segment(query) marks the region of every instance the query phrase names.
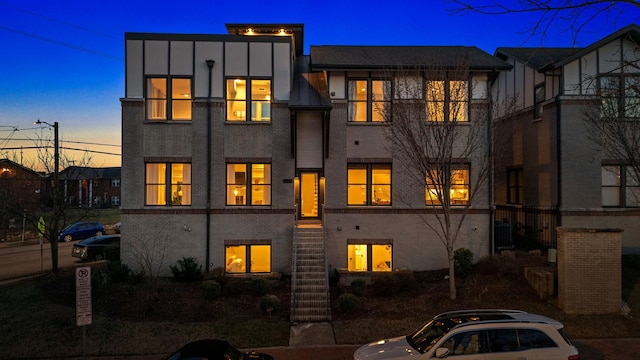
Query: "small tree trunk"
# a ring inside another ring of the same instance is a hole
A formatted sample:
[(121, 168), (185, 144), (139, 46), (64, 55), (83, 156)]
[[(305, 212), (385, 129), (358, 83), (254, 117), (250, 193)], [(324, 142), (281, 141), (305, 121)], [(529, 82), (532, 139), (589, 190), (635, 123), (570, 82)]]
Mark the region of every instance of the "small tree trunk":
[(453, 250), (452, 249), (448, 249), (449, 269), (449, 284), (450, 298), (451, 300), (455, 300), (457, 296), (456, 286), (455, 275), (454, 254)]

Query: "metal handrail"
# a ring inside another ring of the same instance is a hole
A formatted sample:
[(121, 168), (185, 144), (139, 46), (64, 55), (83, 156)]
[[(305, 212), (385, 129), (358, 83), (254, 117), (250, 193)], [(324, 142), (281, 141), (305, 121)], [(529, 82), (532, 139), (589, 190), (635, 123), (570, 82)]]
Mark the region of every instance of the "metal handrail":
[(327, 320), (331, 320), (330, 293), (329, 273), (328, 269), (327, 250), (326, 233), (327, 233), (325, 224), (326, 220), (325, 203), (321, 205), (322, 225), (322, 236), (324, 256), (325, 281), (325, 285), (327, 298), (327, 305), (326, 303), (329, 319)]
[(297, 302), (295, 294), (296, 294), (296, 287), (297, 265), (297, 251), (296, 251), (298, 240), (298, 232), (297, 209), (297, 204), (294, 204), (294, 224), (292, 238), (291, 249), (292, 253), (291, 262), (292, 269), (291, 280), (291, 310), (290, 318), (291, 320), (296, 319), (295, 312)]

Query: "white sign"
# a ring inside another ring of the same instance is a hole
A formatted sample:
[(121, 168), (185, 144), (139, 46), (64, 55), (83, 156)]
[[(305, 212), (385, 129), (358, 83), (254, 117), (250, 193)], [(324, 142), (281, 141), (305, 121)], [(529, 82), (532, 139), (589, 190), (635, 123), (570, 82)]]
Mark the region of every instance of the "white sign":
[(77, 326), (83, 326), (92, 324), (92, 310), (91, 287), (91, 268), (87, 266), (88, 267), (79, 267), (75, 269), (76, 295), (76, 320)]

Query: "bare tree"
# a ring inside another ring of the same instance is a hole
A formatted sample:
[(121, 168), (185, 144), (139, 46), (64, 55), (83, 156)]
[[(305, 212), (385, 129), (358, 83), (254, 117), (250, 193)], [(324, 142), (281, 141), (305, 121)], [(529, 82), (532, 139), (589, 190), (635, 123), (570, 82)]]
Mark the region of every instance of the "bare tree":
[(415, 184), (422, 184), (425, 188), (424, 202), (419, 207), (424, 209), (425, 204), (429, 211), (420, 215), (421, 221), (435, 234), (446, 249), (448, 257), (450, 299), (456, 299), (454, 254), (461, 230), (474, 201), (482, 194), (488, 194), (488, 180), (492, 171), (491, 114), (491, 103), (488, 92), (485, 99), (473, 102), (469, 100), (470, 88), (477, 85), (473, 81), (466, 61), (462, 58), (459, 64), (452, 67), (435, 66), (431, 68), (407, 69), (390, 71), (388, 76), (394, 79), (394, 100), (391, 106), (381, 106), (377, 110), (390, 125), (384, 130), (388, 149), (392, 154), (395, 162), (400, 164)]
[(624, 52), (620, 49), (622, 53), (615, 57), (623, 60), (608, 72), (589, 78), (588, 87), (594, 91), (590, 102), (583, 107), (583, 116), (588, 138), (595, 143), (602, 159), (615, 161), (626, 169), (621, 169), (617, 166), (610, 167), (610, 171), (625, 171), (627, 182), (627, 193), (635, 202), (634, 206), (640, 205), (640, 140), (640, 58), (630, 58), (634, 52)]
[(128, 252), (133, 262), (145, 276), (150, 280), (151, 290), (155, 294), (157, 287), (157, 280), (166, 268), (166, 259), (167, 255), (171, 250), (169, 236), (166, 227), (162, 226), (141, 234), (131, 233), (129, 236), (131, 240), (127, 242), (127, 246), (122, 249), (123, 252)]
[[(545, 37), (551, 27), (557, 27), (562, 31), (570, 31), (574, 45), (577, 41), (578, 35), (590, 24), (604, 23), (615, 24), (624, 19), (628, 19), (629, 14), (637, 13), (640, 8), (640, 2), (635, 0), (521, 0), (514, 2), (508, 2), (496, 0), (450, 0), (455, 5), (449, 12), (454, 13), (473, 12), (488, 15), (500, 15), (524, 13), (534, 13), (540, 15), (526, 31), (532, 36)], [(630, 21), (637, 22), (638, 16)], [(629, 25), (625, 23), (621, 25)]]

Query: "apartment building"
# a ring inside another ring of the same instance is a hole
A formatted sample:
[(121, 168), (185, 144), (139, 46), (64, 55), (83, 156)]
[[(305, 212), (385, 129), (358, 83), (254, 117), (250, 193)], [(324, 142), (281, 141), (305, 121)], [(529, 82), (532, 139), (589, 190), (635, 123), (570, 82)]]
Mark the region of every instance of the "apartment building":
[(607, 116), (634, 121), (638, 118), (637, 106), (640, 96), (637, 85), (640, 78), (639, 59), (640, 26), (630, 25), (584, 48), (497, 48), (495, 56), (513, 66), (511, 70), (500, 73), (492, 88), (494, 98), (500, 101), (510, 97), (516, 100), (516, 108), (508, 121), (501, 123), (501, 133), (509, 134), (508, 142), (495, 167), (495, 202), (504, 212), (498, 211), (497, 220), (503, 221), (531, 240), (555, 246), (555, 230), (557, 226), (611, 228), (623, 229), (623, 252), (640, 252), (640, 224), (637, 220), (640, 213), (638, 197), (638, 179), (634, 176), (633, 157), (617, 158), (602, 152), (589, 135), (586, 119), (597, 111), (601, 117)]
[[(412, 178), (397, 160), (384, 132), (393, 124), (393, 109), (403, 102), (422, 103), (421, 120), (445, 123), (455, 120), (463, 130), (490, 123), (487, 109), (492, 79), (512, 66), (475, 47), (311, 46), (310, 55), (303, 54), (303, 24), (227, 24), (227, 35), (126, 33), (126, 83), (122, 106), (122, 258), (132, 266), (138, 265), (142, 254), (151, 255), (166, 275), (170, 266), (184, 257), (195, 257), (204, 269), (224, 268), (228, 274), (298, 273), (314, 266), (300, 266), (303, 257), (319, 245), (319, 274), (323, 279), (331, 269), (353, 272), (391, 271), (395, 269), (425, 270), (447, 268), (447, 253), (441, 237), (431, 228), (438, 224), (438, 201), (433, 196), (434, 182)], [(481, 168), (474, 162), (487, 160), (461, 156), (458, 167), (450, 171), (456, 185), (451, 187), (452, 219), (463, 219), (455, 246), (472, 249), (477, 259), (492, 252), (491, 183), (485, 182), (479, 188), (481, 195), (471, 199), (469, 192)], [(407, 80), (418, 85), (419, 93), (408, 98), (397, 85)], [(452, 77), (450, 71), (459, 65), (464, 58), (465, 76)], [(489, 133), (482, 132), (482, 144), (489, 144)], [(306, 249), (299, 248), (306, 239), (315, 244)], [(433, 101), (426, 101), (428, 91), (436, 93)], [(453, 94), (454, 84), (465, 90)], [(454, 120), (450, 110), (459, 109)]]

